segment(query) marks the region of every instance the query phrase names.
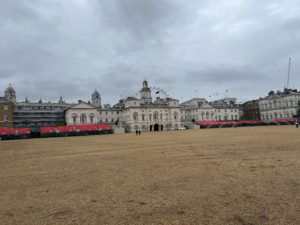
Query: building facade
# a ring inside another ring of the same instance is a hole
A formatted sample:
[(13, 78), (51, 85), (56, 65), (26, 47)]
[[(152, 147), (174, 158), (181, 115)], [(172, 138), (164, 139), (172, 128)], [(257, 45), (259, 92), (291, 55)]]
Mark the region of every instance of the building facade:
[(240, 115), (239, 106), (237, 103), (237, 99), (235, 98), (230, 98), (228, 97), (226, 98), (214, 101), (210, 103), (215, 109), (215, 120), (218, 121), (235, 121), (240, 119)]
[[(129, 97), (125, 99), (121, 99), (118, 104), (111, 107), (108, 105), (102, 107), (101, 103), (95, 106), (93, 99), (91, 104), (83, 102), (68, 108), (66, 111), (66, 122), (68, 125), (75, 124), (90, 124), (103, 122), (124, 127), (125, 131), (130, 132), (137, 130), (148, 131), (156, 131), (177, 129), (180, 125), (180, 114), (179, 101), (171, 98), (157, 98), (154, 102), (152, 99), (151, 90), (148, 86), (148, 82), (144, 80), (143, 86), (140, 92), (140, 98), (133, 97)], [(93, 92), (92, 99), (95, 96)], [(101, 94), (97, 95), (99, 99)]]
[(300, 92), (299, 92), (295, 89), (284, 89), (284, 91), (283, 92), (279, 91), (275, 92), (274, 91), (270, 91), (266, 97), (259, 99), (258, 104), (261, 117), (262, 120), (269, 120), (285, 118), (293, 118), (297, 113), (298, 105), (300, 101)]
[(66, 109), (65, 116), (65, 120), (67, 125), (93, 124), (103, 123), (107, 123), (111, 125), (114, 125), (119, 123), (121, 115), (120, 110), (115, 108), (111, 108), (109, 107), (103, 108), (99, 104), (97, 108), (94, 104), (93, 104), (81, 101), (80, 101), (76, 104)]
[(190, 100), (185, 102), (180, 105), (181, 107), (181, 117), (182, 125), (185, 126), (192, 122), (199, 121), (220, 121), (235, 120), (239, 120), (239, 109), (236, 98), (226, 98), (218, 100), (211, 102), (206, 101), (206, 99), (202, 98), (194, 98)]
[(242, 104), (241, 103), (241, 108), (242, 116), (241, 116), (243, 120), (258, 120), (262, 119), (260, 118), (259, 101), (260, 100), (250, 100), (252, 101), (248, 101)]
[[(41, 99), (37, 102), (30, 102), (26, 96), (25, 102), (17, 102), (15, 90), (10, 83), (5, 91), (0, 104), (0, 114), (5, 113), (3, 114), (4, 122), (5, 126), (18, 128), (22, 127), (37, 128), (43, 126), (54, 126), (65, 125), (65, 118), (64, 114), (66, 108), (70, 107), (73, 104), (66, 104), (61, 96), (57, 103), (53, 103), (49, 102), (44, 103)], [(3, 108), (3, 112), (1, 110)]]
[(13, 127), (13, 104), (12, 102), (7, 100), (6, 97), (0, 97), (0, 128), (9, 128)]
[(52, 102), (44, 103), (42, 101), (36, 102), (30, 102), (26, 101), (24, 102), (19, 102), (14, 104), (13, 116), (14, 120), (13, 124), (16, 128), (20, 127), (24, 127), (35, 128), (49, 126), (61, 126), (65, 125), (65, 109), (71, 106), (73, 104), (59, 103), (50, 103)]

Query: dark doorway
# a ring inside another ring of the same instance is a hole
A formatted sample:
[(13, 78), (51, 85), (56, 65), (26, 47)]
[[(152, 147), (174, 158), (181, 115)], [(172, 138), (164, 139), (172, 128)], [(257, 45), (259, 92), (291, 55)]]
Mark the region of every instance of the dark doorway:
[(152, 131), (152, 125), (150, 125), (150, 131)]
[(163, 131), (163, 125), (161, 125), (161, 131)]
[(154, 131), (159, 131), (159, 126), (160, 125), (156, 124), (154, 126)]

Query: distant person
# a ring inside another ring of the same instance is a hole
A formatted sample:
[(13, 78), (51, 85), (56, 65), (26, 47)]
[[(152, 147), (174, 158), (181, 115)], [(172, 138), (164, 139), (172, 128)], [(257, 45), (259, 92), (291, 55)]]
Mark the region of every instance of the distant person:
[(138, 130), (136, 130), (136, 135), (138, 135)]
[(299, 122), (297, 121), (295, 123), (297, 129), (299, 125)]
[(138, 134), (141, 135), (141, 131), (139, 129)]

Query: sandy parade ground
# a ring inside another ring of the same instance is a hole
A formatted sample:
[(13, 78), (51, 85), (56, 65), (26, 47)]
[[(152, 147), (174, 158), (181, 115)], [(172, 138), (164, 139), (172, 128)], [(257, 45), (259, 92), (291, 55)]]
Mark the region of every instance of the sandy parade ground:
[(292, 126), (269, 126), (267, 127), (249, 127), (142, 133), (142, 135), (128, 134), (104, 135), (58, 138), (48, 138), (6, 141), (0, 141), (0, 224), (24, 224), (28, 225), (57, 224), (100, 224), (123, 225), (135, 224), (224, 225), (300, 225), (300, 130)]

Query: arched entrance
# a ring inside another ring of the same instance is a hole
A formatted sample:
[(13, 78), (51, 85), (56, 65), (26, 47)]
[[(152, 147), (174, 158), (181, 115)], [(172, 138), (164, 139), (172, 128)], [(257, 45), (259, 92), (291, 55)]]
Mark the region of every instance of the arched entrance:
[(156, 124), (154, 126), (154, 131), (159, 131), (159, 126), (160, 125)]
[(161, 131), (163, 131), (163, 125), (161, 125)]

